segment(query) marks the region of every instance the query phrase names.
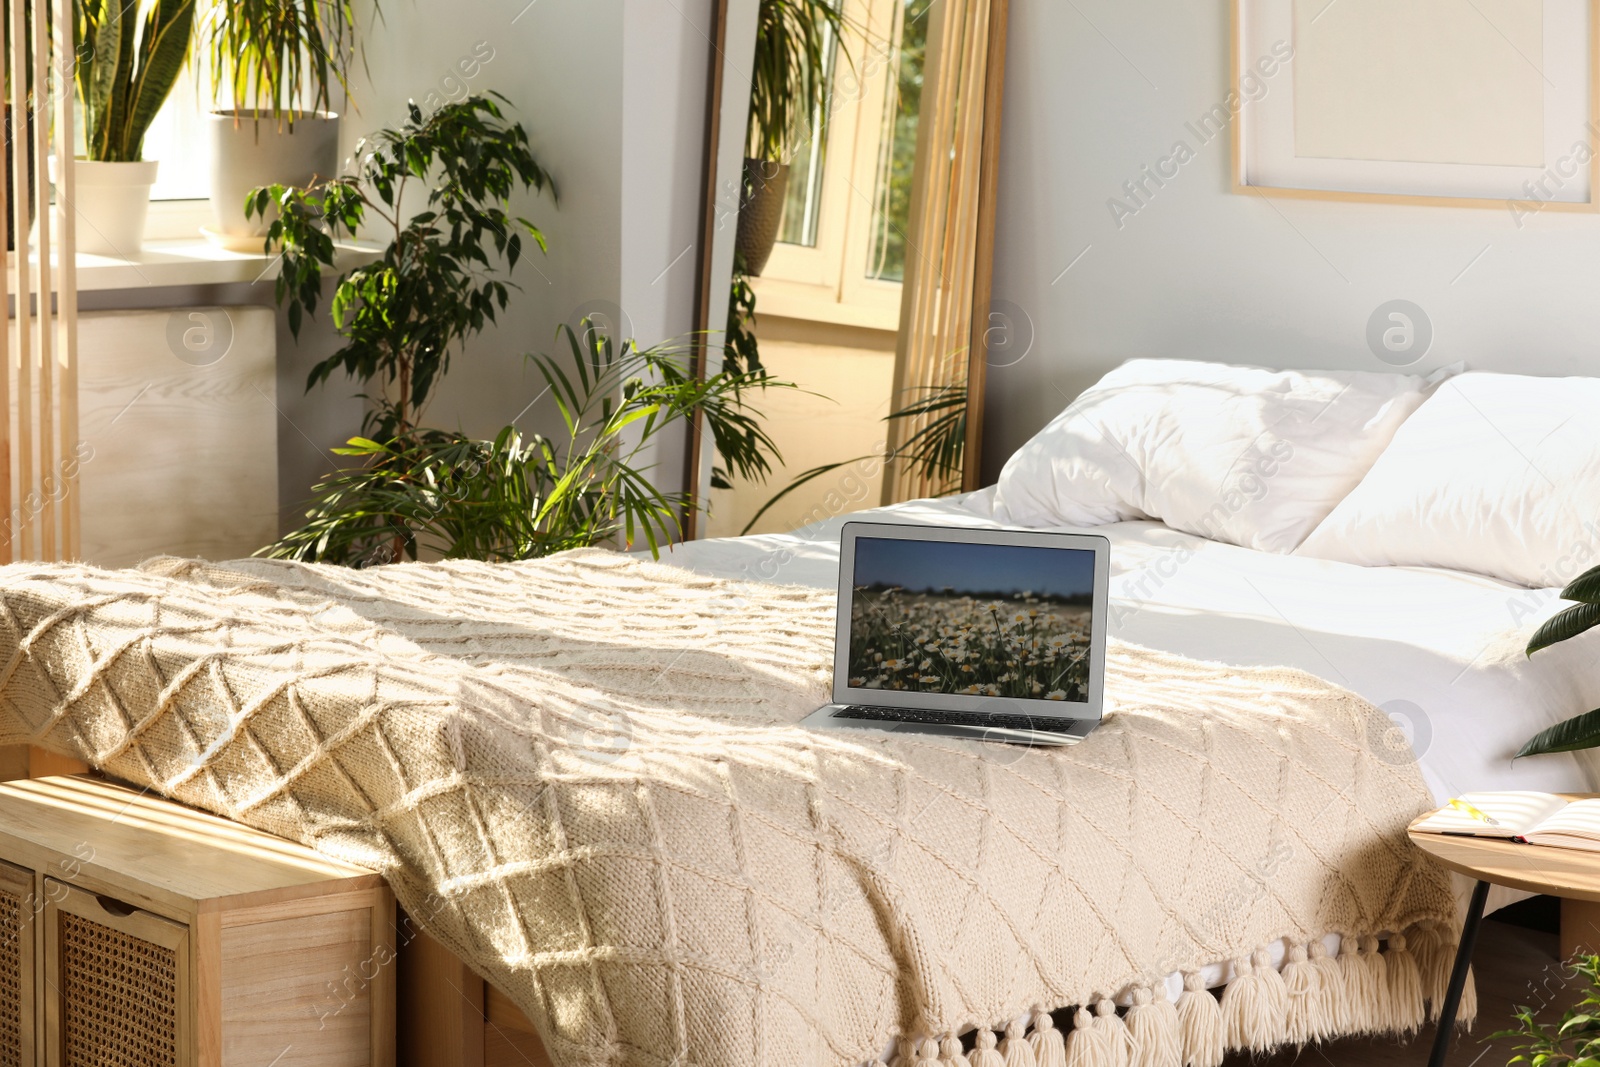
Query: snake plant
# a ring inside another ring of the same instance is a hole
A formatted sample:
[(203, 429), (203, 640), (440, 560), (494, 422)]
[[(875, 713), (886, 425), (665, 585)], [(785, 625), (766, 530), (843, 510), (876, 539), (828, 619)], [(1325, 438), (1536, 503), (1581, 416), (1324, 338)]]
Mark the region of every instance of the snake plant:
[[(1600, 565), (1577, 577), (1560, 592), (1561, 599), (1575, 603), (1553, 616), (1540, 626), (1527, 645), (1528, 655), (1550, 646), (1567, 640), (1600, 625)], [(1600, 747), (1600, 708), (1564, 721), (1542, 731), (1526, 742), (1517, 755), (1522, 756)]]
[(145, 3), (116, 0), (76, 0), (74, 21), (75, 79), (83, 106), (88, 159), (107, 162), (135, 162), (142, 159), (143, 140), (151, 123), (167, 99), (188, 56), (195, 22), (195, 0), (149, 0)]

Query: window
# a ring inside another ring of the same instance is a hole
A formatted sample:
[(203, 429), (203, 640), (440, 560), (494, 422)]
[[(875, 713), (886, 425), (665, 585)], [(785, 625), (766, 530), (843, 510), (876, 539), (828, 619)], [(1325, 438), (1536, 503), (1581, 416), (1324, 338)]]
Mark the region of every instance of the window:
[(878, 161), (874, 180), (872, 245), (867, 267), (868, 277), (881, 280), (904, 281), (905, 237), (910, 218), (911, 194), (915, 163), (919, 110), (922, 90), (929, 9), (935, 0), (909, 0), (904, 5), (894, 4), (898, 22), (890, 38), (898, 44), (892, 49), (888, 77), (888, 94), (878, 140)]
[(822, 177), (826, 156), (829, 126), (828, 117), (832, 110), (833, 94), (833, 69), (837, 59), (837, 43), (830, 28), (827, 32), (830, 42), (825, 46), (826, 66), (824, 77), (828, 92), (822, 108), (810, 116), (803, 136), (796, 138), (798, 147), (790, 161), (789, 183), (779, 235), (779, 242), (815, 248), (822, 201)]
[(810, 130), (792, 159), (779, 241), (762, 275), (754, 283), (761, 311), (785, 317), (889, 330), (898, 329), (916, 148), (928, 15), (936, 0), (844, 0), (846, 62), (837, 43), (829, 52), (827, 113), (810, 116)]
[[(211, 103), (209, 74), (203, 57), (195, 57), (181, 72), (170, 95), (148, 129), (143, 147), (143, 158), (159, 161), (157, 179), (151, 194), (152, 201), (205, 200), (210, 196), (210, 145), (207, 124)], [(87, 134), (81, 102), (75, 101), (75, 155), (85, 155)]]
[(207, 199), (210, 187), (210, 144), (207, 125), (211, 102), (210, 78), (207, 70), (199, 69), (204, 57), (196, 57), (181, 73), (170, 96), (150, 126), (144, 143), (144, 158), (159, 160), (157, 179), (151, 195), (154, 201)]

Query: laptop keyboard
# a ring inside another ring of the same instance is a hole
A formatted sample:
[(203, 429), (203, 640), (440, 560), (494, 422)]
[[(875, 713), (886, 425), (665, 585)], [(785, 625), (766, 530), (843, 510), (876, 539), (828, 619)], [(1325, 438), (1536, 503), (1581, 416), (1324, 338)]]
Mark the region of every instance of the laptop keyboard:
[(966, 727), (1033, 731), (1060, 734), (1082, 733), (1083, 724), (1076, 720), (1041, 717), (1037, 718), (1019, 714), (958, 712), (852, 705), (843, 706), (834, 713), (834, 717), (863, 720)]

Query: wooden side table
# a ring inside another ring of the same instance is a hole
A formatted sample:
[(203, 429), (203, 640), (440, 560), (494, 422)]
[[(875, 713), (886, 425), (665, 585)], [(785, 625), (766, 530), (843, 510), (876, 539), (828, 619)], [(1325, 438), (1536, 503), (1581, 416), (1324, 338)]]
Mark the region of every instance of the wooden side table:
[(89, 777), (52, 777), (0, 784), (0, 1061), (28, 1065), (169, 1063), (184, 1067), (275, 1063), (282, 1067), (391, 1067), (395, 1062), (394, 900), (381, 875), (332, 860), (301, 846), (140, 791)]
[(1459, 941), (1458, 949), (1440, 1015), (1429, 1067), (1443, 1067), (1490, 885), (1494, 884), (1563, 898), (1563, 942), (1568, 943), (1568, 902), (1600, 903), (1600, 853), (1555, 847), (1529, 845), (1501, 839), (1443, 835), (1408, 829), (1408, 836), (1415, 845), (1449, 869), (1465, 874), (1476, 881)]

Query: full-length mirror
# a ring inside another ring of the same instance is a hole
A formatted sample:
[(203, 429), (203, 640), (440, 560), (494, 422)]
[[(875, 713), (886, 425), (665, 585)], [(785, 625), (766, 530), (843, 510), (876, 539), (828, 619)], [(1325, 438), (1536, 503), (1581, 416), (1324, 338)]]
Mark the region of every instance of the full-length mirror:
[(759, 369), (799, 388), (761, 390), (751, 399), (783, 460), (764, 476), (742, 476), (721, 462), (710, 434), (698, 434), (689, 472), (710, 512), (698, 518), (697, 537), (786, 530), (854, 510), (976, 487), (986, 333), (990, 330), (990, 275), (1006, 0), (725, 0), (722, 70), (714, 72), (713, 137), (708, 153), (708, 239), (702, 250), (703, 315), (709, 331), (727, 330), (727, 345), (708, 354)]

